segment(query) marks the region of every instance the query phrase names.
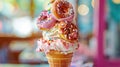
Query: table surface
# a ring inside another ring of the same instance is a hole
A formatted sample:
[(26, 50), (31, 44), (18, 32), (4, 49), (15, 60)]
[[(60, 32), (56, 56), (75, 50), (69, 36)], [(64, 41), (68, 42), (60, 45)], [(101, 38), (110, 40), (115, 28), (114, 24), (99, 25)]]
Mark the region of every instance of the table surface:
[(46, 64), (34, 65), (24, 64), (0, 64), (0, 67), (50, 67), (48, 66), (50, 65)]

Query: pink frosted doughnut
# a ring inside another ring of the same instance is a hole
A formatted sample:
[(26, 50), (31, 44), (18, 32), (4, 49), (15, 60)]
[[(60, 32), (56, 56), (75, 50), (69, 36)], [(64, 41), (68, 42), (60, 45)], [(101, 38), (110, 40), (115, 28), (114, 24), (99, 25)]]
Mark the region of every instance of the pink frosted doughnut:
[(56, 0), (53, 4), (52, 9), (51, 7), (51, 11), (54, 17), (59, 21), (72, 21), (74, 17), (74, 10), (72, 4), (65, 0)]
[(55, 25), (56, 21), (54, 17), (52, 15), (50, 11), (42, 11), (37, 21), (37, 24), (38, 28), (43, 29), (41, 30), (46, 30), (51, 28)]

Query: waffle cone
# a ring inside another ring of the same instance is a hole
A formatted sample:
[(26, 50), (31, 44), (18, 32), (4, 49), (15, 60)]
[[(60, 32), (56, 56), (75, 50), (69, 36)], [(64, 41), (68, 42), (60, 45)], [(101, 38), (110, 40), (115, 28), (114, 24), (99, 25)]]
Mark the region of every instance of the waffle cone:
[(71, 60), (73, 55), (73, 53), (71, 53), (64, 55), (66, 54), (61, 54), (60, 52), (56, 51), (51, 51), (47, 54), (46, 54), (48, 61), (48, 62), (50, 66), (51, 67), (70, 67)]

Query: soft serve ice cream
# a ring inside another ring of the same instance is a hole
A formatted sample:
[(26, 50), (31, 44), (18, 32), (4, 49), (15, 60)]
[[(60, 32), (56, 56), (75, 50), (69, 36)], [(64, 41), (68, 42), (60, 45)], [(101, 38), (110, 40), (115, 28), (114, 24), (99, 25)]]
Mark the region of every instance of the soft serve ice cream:
[[(37, 21), (37, 25), (38, 27), (42, 32), (43, 37), (41, 38), (37, 41), (38, 43), (37, 52), (42, 51), (46, 53), (48, 59), (51, 59), (49, 60), (48, 60), (50, 64), (51, 67), (55, 67), (57, 65), (53, 64), (56, 63), (61, 67), (62, 67), (63, 64), (63, 67), (68, 67), (69, 65), (69, 63), (65, 64), (66, 63), (62, 64), (58, 64), (61, 62), (57, 62), (56, 58), (60, 60), (59, 61), (71, 61), (71, 58), (74, 51), (79, 47), (78, 42), (78, 30), (77, 26), (73, 23), (74, 17), (74, 11), (72, 6), (68, 1), (64, 0), (52, 0), (51, 2), (52, 6), (50, 10), (46, 10), (42, 11)], [(67, 57), (67, 60), (66, 59)]]

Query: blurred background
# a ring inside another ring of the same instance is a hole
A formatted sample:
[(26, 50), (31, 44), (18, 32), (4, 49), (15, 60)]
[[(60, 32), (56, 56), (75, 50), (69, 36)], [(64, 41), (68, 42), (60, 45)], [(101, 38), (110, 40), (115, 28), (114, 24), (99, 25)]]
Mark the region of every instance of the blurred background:
[(104, 53), (106, 58), (111, 60), (112, 59), (119, 59), (120, 57), (120, 0), (106, 0), (106, 2), (105, 6), (106, 4), (105, 9), (105, 25), (106, 27), (104, 31), (105, 33), (104, 37), (105, 39), (104, 43), (105, 45), (104, 50), (105, 48)]
[(30, 67), (31, 64), (35, 65), (33, 67), (37, 66), (38, 64), (38, 67), (48, 67), (47, 60), (44, 56), (45, 56), (44, 53), (39, 52), (39, 53), (35, 51), (36, 47), (36, 40), (41, 37), (41, 34), (38, 29), (36, 25), (36, 19), (39, 15), (42, 10), (47, 6), (48, 1), (46, 0), (0, 0), (0, 67)]
[[(36, 24), (36, 19), (39, 15), (42, 10), (46, 9), (50, 6), (49, 4), (49, 0), (0, 0), (0, 67), (43, 67), (47, 67), (49, 66), (46, 57), (45, 59), (45, 54), (41, 52), (36, 52), (35, 50), (37, 45), (36, 40), (41, 37), (41, 33), (37, 27)], [(95, 24), (93, 21), (94, 21), (94, 8), (95, 8), (94, 4), (94, 0), (69, 0), (69, 2), (71, 2), (73, 4), (76, 15), (75, 20), (76, 18), (76, 24), (78, 25), (80, 37), (80, 48), (75, 52), (71, 65), (71, 67), (81, 67), (79, 66), (86, 67), (93, 67), (93, 59), (96, 53), (97, 45), (95, 36), (94, 32), (94, 28)], [(104, 33), (105, 31), (105, 48), (104, 53), (106, 58), (108, 59), (115, 58), (119, 58), (120, 56), (120, 32), (120, 0), (106, 0), (106, 5), (104, 8), (106, 9), (105, 13), (106, 12), (105, 18), (106, 22), (105, 23), (106, 27)]]
[[(39, 29), (37, 28), (36, 24), (36, 20), (42, 10), (46, 9), (50, 7), (49, 0), (0, 0), (0, 67), (19, 67), (17, 66), (22, 67), (47, 67), (49, 66), (46, 58), (43, 52), (36, 52), (35, 48), (36, 50), (37, 42), (36, 44), (37, 39), (41, 37), (41, 33)], [(93, 16), (92, 18), (93, 13), (93, 9), (92, 0), (83, 1), (73, 0), (69, 0), (72, 4), (76, 13), (76, 18), (75, 16), (76, 21), (78, 21), (80, 27), (81, 33), (81, 42), (84, 42), (80, 44), (84, 44), (85, 48), (89, 48), (87, 46), (92, 33), (92, 22)], [(75, 56), (73, 61), (71, 65), (73, 67), (77, 67), (84, 64), (85, 65), (84, 63), (90, 62), (92, 63), (92, 61), (91, 59), (87, 60), (89, 59), (81, 53), (81, 55), (78, 49), (78, 52), (75, 53)], [(90, 65), (92, 66), (92, 64), (87, 64)], [(80, 18), (79, 19), (79, 20), (76, 19)], [(86, 55), (88, 53), (87, 51)], [(79, 14), (78, 13), (79, 10)], [(79, 17), (77, 16), (79, 15)], [(86, 20), (85, 18), (86, 16)], [(81, 47), (80, 49), (82, 49)], [(91, 7), (88, 7), (89, 6)]]

